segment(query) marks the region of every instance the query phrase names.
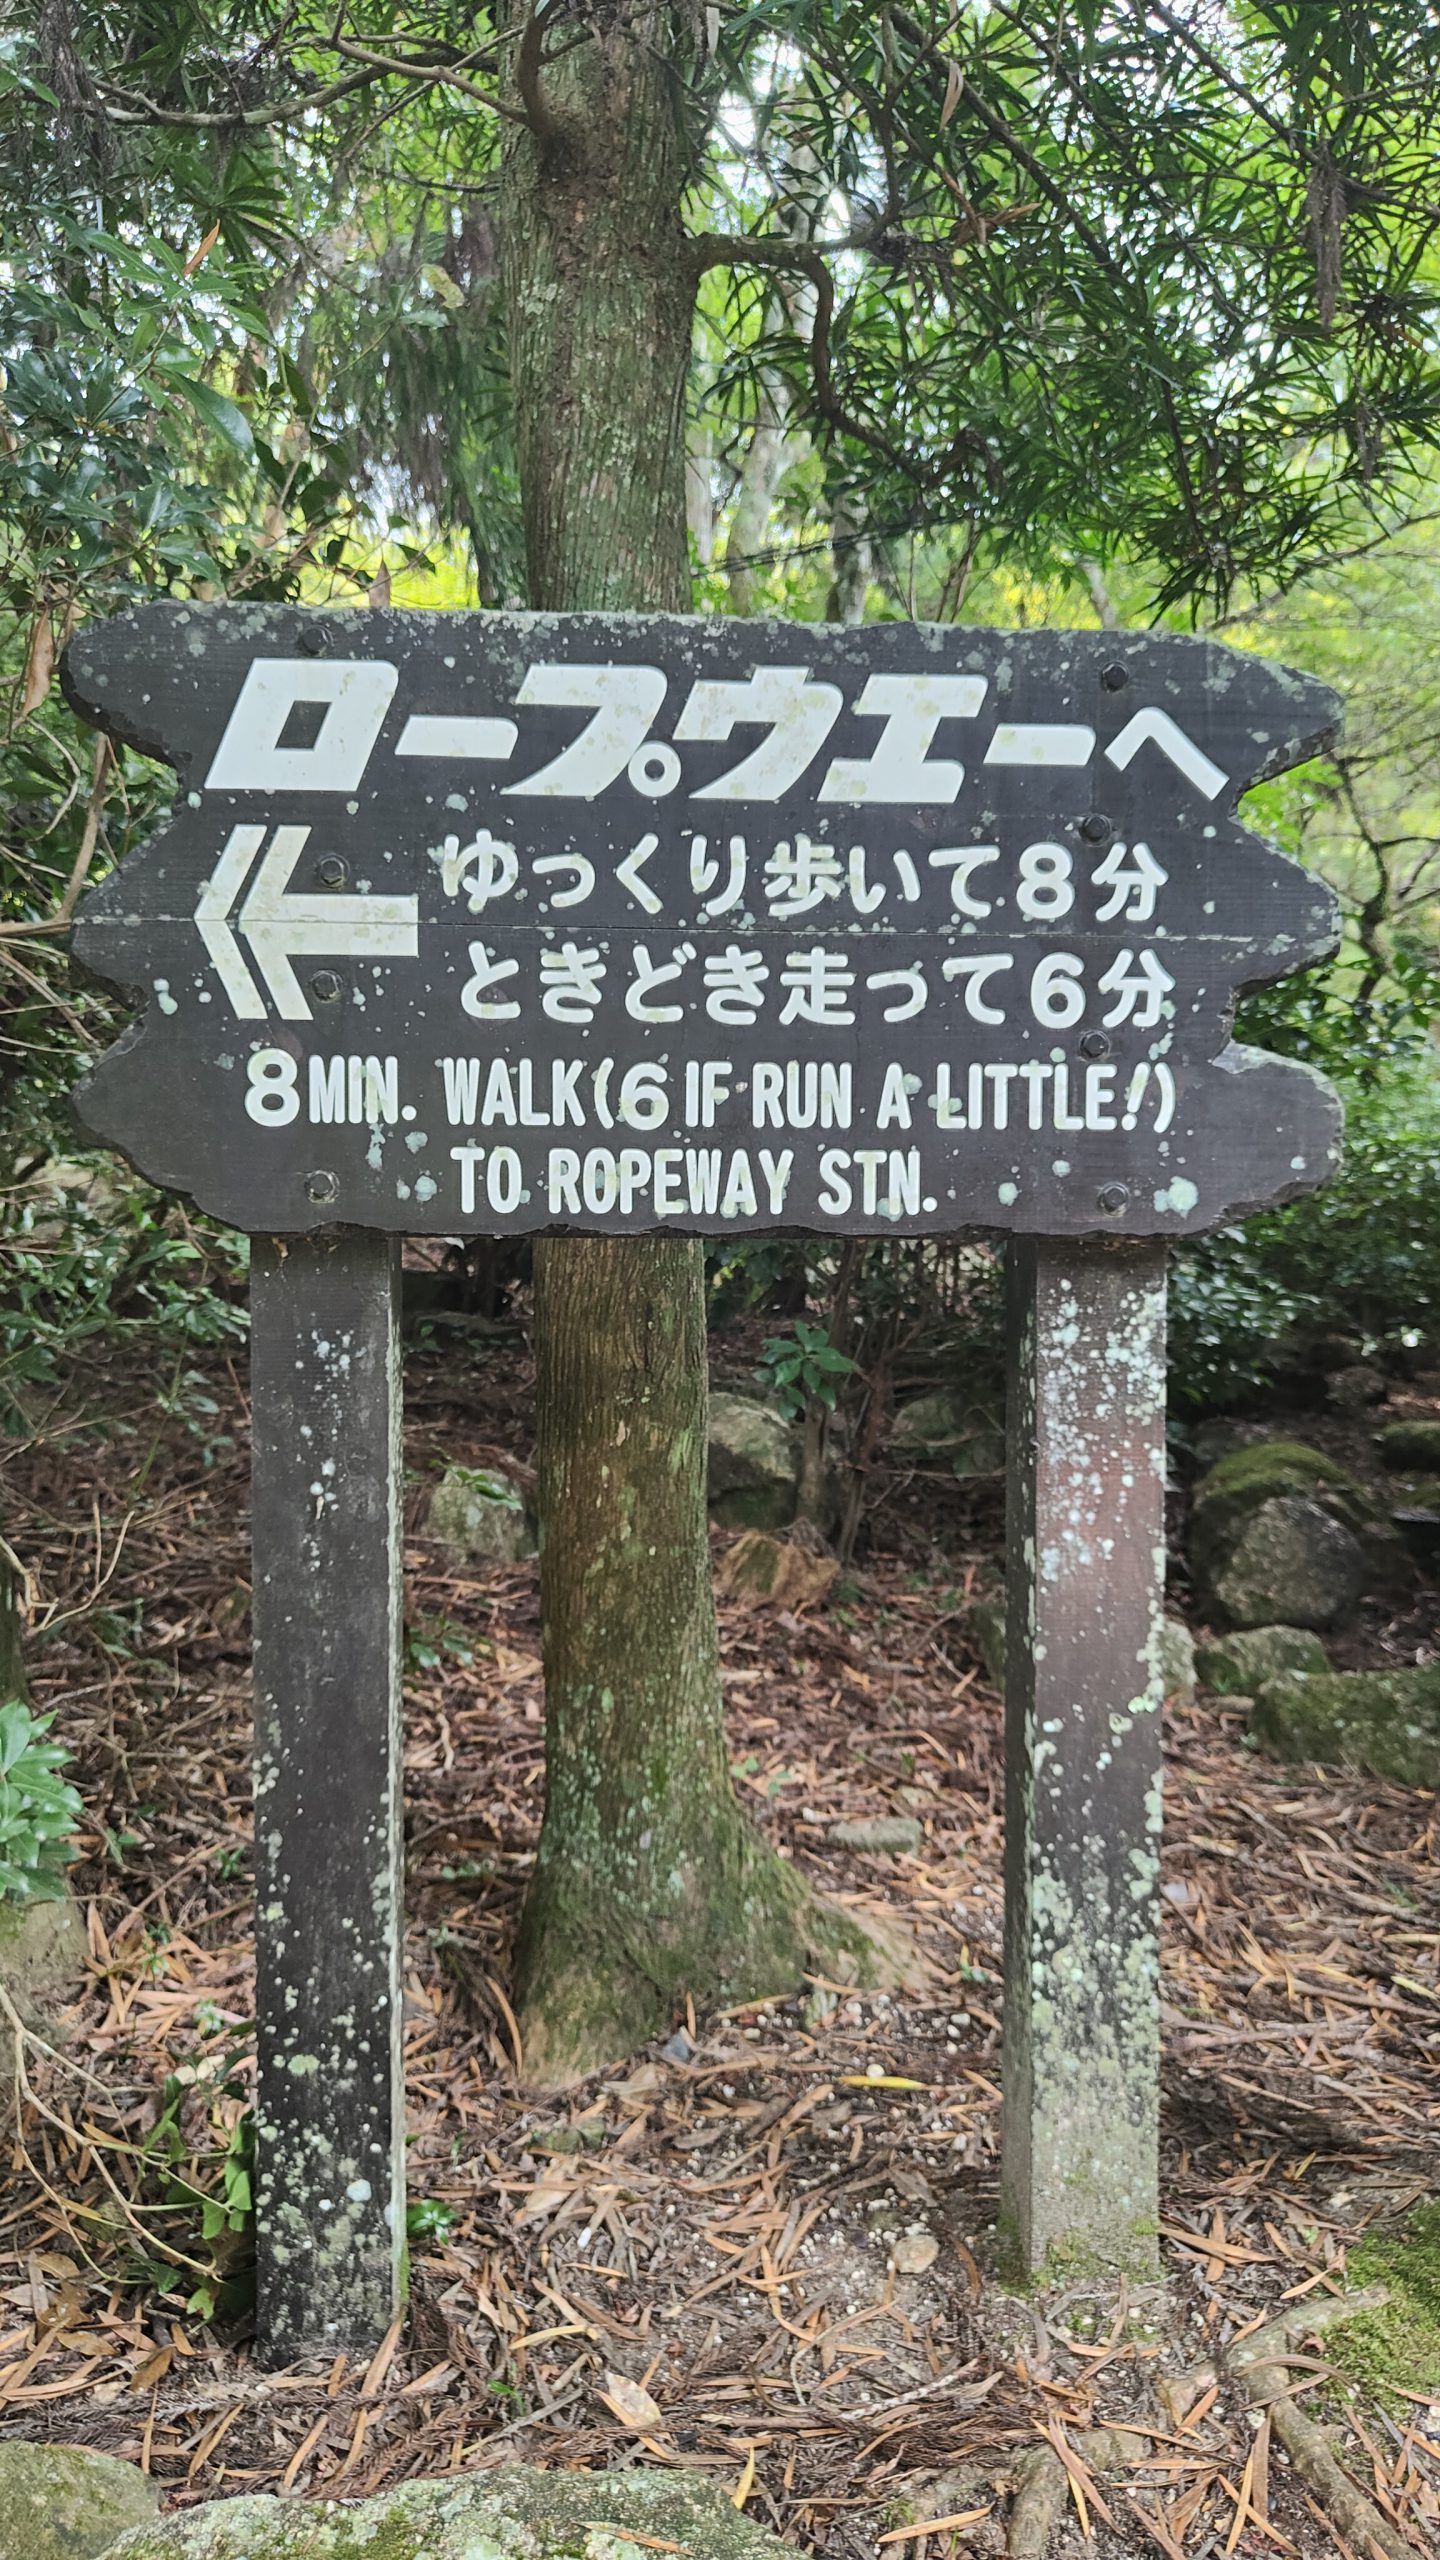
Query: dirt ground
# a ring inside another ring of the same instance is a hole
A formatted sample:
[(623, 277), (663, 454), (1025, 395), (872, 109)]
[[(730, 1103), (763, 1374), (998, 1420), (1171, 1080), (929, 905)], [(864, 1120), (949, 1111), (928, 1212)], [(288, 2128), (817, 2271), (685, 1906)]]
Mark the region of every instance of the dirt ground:
[[(965, 1637), (966, 1594), (999, 1548), (999, 1488), (883, 1476), (863, 1555), (814, 1614), (723, 1611), (726, 1694), (736, 1783), (753, 1817), (823, 1889), (914, 1931), (914, 1987), (875, 1997), (815, 1981), (795, 2000), (676, 2020), (671, 2039), (557, 2104), (518, 2093), (506, 1954), (536, 1839), (544, 1772), (534, 1564), (457, 1577), (420, 1531), (435, 1463), (530, 1456), (529, 1383), (519, 1346), (418, 1355), (408, 1370), (407, 2071), (417, 2232), (410, 2317), (370, 2362), (261, 2374), (244, 2335), (242, 2231), (205, 2235), (194, 2187), (219, 2194), (219, 2152), (243, 2109), (250, 1974), (245, 1387), (223, 1361), (177, 1382), (98, 1371), (20, 1457), (6, 1524), (36, 1576), (35, 1688), (71, 1747), (94, 1830), (76, 1880), (88, 1914), (90, 1973), (53, 2054), (30, 2044), (0, 2227), (0, 2433), (89, 2444), (143, 2463), (177, 2505), (252, 2489), (355, 2497), (400, 2480), (523, 2458), (603, 2469), (639, 2460), (705, 2469), (757, 2519), (828, 2555), (1000, 2553), (1017, 2466), (1047, 2445), (1063, 2465), (1054, 2554), (1361, 2553), (1325, 2515), (1227, 2372), (1234, 2343), (1278, 2313), (1335, 2297), (1359, 2234), (1437, 2188), (1440, 1938), (1435, 1801), (1393, 1786), (1272, 1765), (1247, 1749), (1241, 1716), (1206, 1703), (1170, 1710), (1166, 1846), (1164, 2285), (1114, 2294), (1081, 2282), (1037, 2305), (988, 2281), (999, 2122), (1000, 1705)], [(1338, 2395), (1314, 2349), (1295, 2386), (1332, 2427), (1353, 2475), (1419, 2552), (1434, 2547), (1440, 2515), (1440, 2406), (1355, 2404)], [(916, 1856), (856, 1856), (827, 1842), (837, 1818), (900, 1812), (924, 1826)], [(1364, 1658), (1417, 1658), (1425, 1598), (1398, 1619), (1371, 1612)], [(1344, 1425), (1352, 1457), (1374, 1421)]]

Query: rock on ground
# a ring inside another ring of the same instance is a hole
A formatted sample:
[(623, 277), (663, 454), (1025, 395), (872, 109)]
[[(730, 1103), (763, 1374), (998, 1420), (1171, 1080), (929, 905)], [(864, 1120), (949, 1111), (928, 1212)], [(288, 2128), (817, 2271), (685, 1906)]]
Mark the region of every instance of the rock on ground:
[(816, 1605), (825, 1596), (838, 1575), (839, 1565), (818, 1539), (814, 1548), (796, 1537), (779, 1537), (755, 1530), (743, 1532), (725, 1556), (715, 1575), (719, 1594), (754, 1606), (765, 1605), (797, 1612)]
[(711, 1395), (709, 1413), (708, 1490), (710, 1513), (721, 1525), (766, 1530), (782, 1529), (794, 1520), (798, 1486), (798, 1446), (791, 1424), (772, 1404), (722, 1390)]
[(1210, 1469), (1221, 1459), (1239, 1450), (1271, 1439), (1273, 1435), (1270, 1425), (1228, 1416), (1220, 1416), (1205, 1420), (1194, 1429), (1190, 1444), (1197, 1467), (1202, 1471)]
[(1292, 1673), (1265, 1684), (1256, 1700), (1250, 1728), (1263, 1747), (1280, 1759), (1346, 1766), (1428, 1790), (1440, 1787), (1440, 1666), (1383, 1673)]
[(0, 2560), (97, 2560), (131, 2529), (155, 2519), (159, 2497), (152, 2483), (135, 2466), (89, 2450), (55, 2445), (10, 2442), (0, 2444)]
[(1007, 1459), (1003, 1415), (950, 1390), (937, 1390), (903, 1405), (895, 1414), (889, 1436), (891, 1447), (902, 1460), (951, 1466), (957, 1477), (970, 1478), (1002, 1473)]
[(777, 2538), (736, 2511), (722, 2490), (691, 2475), (632, 2470), (612, 2473), (546, 2471), (514, 2465), (449, 2481), (411, 2483), (356, 2505), (302, 2504), (270, 2497), (244, 2497), (172, 2515), (125, 2536), (106, 2560), (648, 2560), (654, 2549), (679, 2549), (685, 2560), (774, 2560), (783, 2549)]
[(1302, 1443), (1280, 1440), (1240, 1448), (1221, 1458), (1198, 1483), (1192, 1496), (1189, 1555), (1203, 1607), (1224, 1626), (1249, 1629), (1283, 1622), (1314, 1630), (1337, 1625), (1350, 1615), (1370, 1578), (1364, 1542), (1375, 1526), (1373, 1508), (1363, 1487), (1332, 1459)]
[(1384, 1466), (1398, 1472), (1440, 1475), (1440, 1420), (1420, 1418), (1388, 1424), (1378, 1435), (1379, 1452)]
[(826, 1837), (832, 1845), (863, 1851), (888, 1853), (916, 1854), (922, 1845), (923, 1831), (920, 1821), (912, 1817), (895, 1816), (844, 1820), (830, 1825)]
[(471, 1469), (452, 1464), (439, 1479), (431, 1498), (427, 1519), (427, 1533), (468, 1563), (512, 1563), (536, 1552), (520, 1488), (500, 1469)]
[(1237, 1631), (1198, 1648), (1195, 1661), (1200, 1678), (1213, 1693), (1254, 1698), (1266, 1683), (1289, 1673), (1326, 1673), (1330, 1666), (1322, 1641), (1312, 1630), (1281, 1624)]

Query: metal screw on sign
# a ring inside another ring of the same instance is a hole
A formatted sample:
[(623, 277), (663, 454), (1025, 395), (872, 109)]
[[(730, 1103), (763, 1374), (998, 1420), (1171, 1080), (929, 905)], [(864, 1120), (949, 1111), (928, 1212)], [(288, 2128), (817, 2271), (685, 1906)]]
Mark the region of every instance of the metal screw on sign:
[(1327, 956), (1338, 936), (1331, 892), (1238, 821), (1249, 784), (1307, 758), (1333, 734), (1338, 705), (1308, 678), (1212, 643), (1163, 635), (753, 624), (723, 620), (154, 605), (79, 634), (63, 665), (70, 702), (113, 736), (182, 767), (188, 781), (161, 833), (86, 898), (74, 945), (88, 971), (156, 998), (77, 1094), (87, 1131), (252, 1236), (257, 1740), (260, 2330), (269, 2356), (373, 2345), (395, 2314), (404, 2223), (398, 2024), (399, 1239), (535, 1233), (1008, 1237), (1010, 1420), (1004, 2201), (1015, 2256), (1032, 2270), (1058, 2249), (1133, 2267), (1151, 2258), (1156, 2209), (1157, 1870), (1166, 1245), (1323, 1182), (1338, 1160), (1339, 1104), (1311, 1069), (1233, 1045), (1234, 995)]

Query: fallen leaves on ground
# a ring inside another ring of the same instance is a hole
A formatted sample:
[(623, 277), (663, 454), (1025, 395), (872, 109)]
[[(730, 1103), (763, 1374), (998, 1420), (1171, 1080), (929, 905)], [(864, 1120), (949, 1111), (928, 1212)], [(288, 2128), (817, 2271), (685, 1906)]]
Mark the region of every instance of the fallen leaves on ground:
[[(814, 1879), (864, 1915), (904, 1921), (924, 1968), (924, 1992), (873, 1996), (817, 1979), (793, 2000), (681, 2021), (661, 2046), (553, 2104), (517, 2092), (506, 1955), (537, 1838), (544, 1761), (534, 1565), (448, 1573), (410, 1515), (408, 1614), (437, 1660), (408, 1682), (406, 2034), (411, 2194), (436, 2208), (416, 2255), (411, 2313), (375, 2356), (267, 2373), (186, 2305), (225, 2260), (146, 2157), (168, 2099), (183, 2178), (229, 2137), (244, 2101), (215, 2098), (216, 2057), (242, 2051), (251, 1996), (243, 1453), (145, 1422), (147, 1464), (132, 1484), (133, 1438), (55, 1435), (25, 1456), (11, 1520), (55, 1629), (33, 1655), (41, 1704), (55, 1705), (97, 1827), (85, 1868), (90, 1974), (55, 2056), (31, 2045), (0, 2235), (0, 2431), (90, 2443), (144, 2464), (175, 2503), (258, 2490), (359, 2497), (396, 2481), (523, 2458), (600, 2467), (638, 2458), (699, 2466), (753, 2516), (840, 2560), (890, 2546), (909, 2560), (1000, 2552), (1005, 2498), (1037, 2444), (1062, 2464), (1069, 2506), (1053, 2549), (1188, 2559), (1334, 2551), (1334, 2542), (1221, 2373), (1221, 2351), (1284, 2305), (1334, 2296), (1355, 2234), (1434, 2187), (1440, 1990), (1434, 1803), (1389, 1785), (1273, 1766), (1247, 1752), (1239, 1718), (1206, 1704), (1170, 1715), (1165, 1900), (1165, 2247), (1170, 2287), (1115, 2299), (1080, 2279), (1038, 2307), (983, 2285), (997, 2202), (1001, 1907), (1001, 1713), (965, 1637), (965, 1578), (994, 1524), (948, 1486), (917, 1511), (908, 1479), (876, 1521), (872, 1551), (814, 1614), (726, 1609), (724, 1666), (735, 1782), (752, 1816)], [(412, 1364), (409, 1464), (505, 1460), (516, 1435), (513, 1366), (454, 1378), (439, 1361)], [(1440, 2521), (1436, 2412), (1351, 2411), (1346, 2445), (1359, 2481), (1422, 2548)], [(836, 1851), (831, 1823), (901, 1813), (922, 1824), (916, 1856)], [(1295, 2387), (1324, 2392), (1323, 2358)]]

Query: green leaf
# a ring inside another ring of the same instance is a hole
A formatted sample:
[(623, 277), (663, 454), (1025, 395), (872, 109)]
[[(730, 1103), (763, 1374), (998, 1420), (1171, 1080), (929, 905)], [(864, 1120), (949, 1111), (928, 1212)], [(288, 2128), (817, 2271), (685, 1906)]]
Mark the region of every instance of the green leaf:
[(186, 400), (201, 420), (216, 430), (236, 452), (248, 457), (254, 454), (254, 440), (250, 424), (243, 411), (233, 400), (197, 378), (179, 373), (166, 373), (167, 385)]

